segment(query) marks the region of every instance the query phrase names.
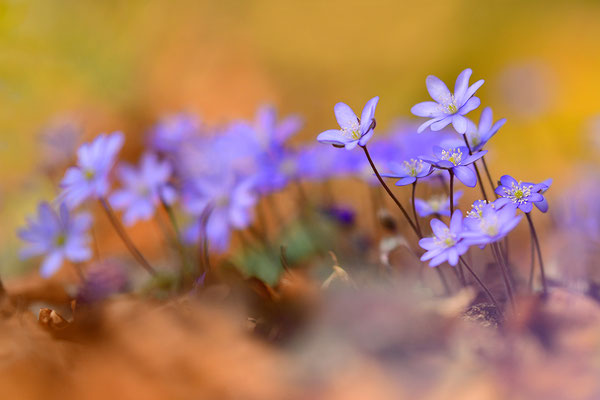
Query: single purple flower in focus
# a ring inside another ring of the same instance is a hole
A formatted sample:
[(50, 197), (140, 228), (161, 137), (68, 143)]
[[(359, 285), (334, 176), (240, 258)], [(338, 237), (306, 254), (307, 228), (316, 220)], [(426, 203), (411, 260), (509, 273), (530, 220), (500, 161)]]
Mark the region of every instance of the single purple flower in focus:
[(36, 219), (27, 218), (27, 227), (19, 230), (18, 234), (21, 239), (27, 243), (21, 252), (21, 258), (29, 258), (34, 256), (45, 255), (40, 271), (41, 275), (46, 278), (52, 275), (62, 264), (64, 259), (74, 262), (81, 262), (89, 260), (92, 254), (88, 246), (89, 239), (87, 232), (91, 224), (91, 216), (86, 213), (71, 215), (67, 207), (64, 203), (60, 205), (58, 214), (47, 202), (42, 202), (38, 207), (38, 214)]
[(479, 210), (474, 213), (472, 211), (464, 220), (464, 225), (465, 229), (461, 235), (467, 243), (484, 247), (486, 244), (499, 241), (515, 228), (523, 217), (515, 214), (515, 208), (511, 207), (505, 207), (499, 210), (490, 203), (485, 204), (479, 204)]
[(232, 230), (245, 228), (249, 226), (253, 217), (253, 209), (257, 201), (255, 190), (255, 179), (249, 178), (240, 180), (227, 178), (219, 180), (209, 179), (198, 179), (192, 182), (187, 182), (184, 186), (182, 196), (182, 203), (186, 211), (190, 214), (197, 217), (197, 221), (188, 228), (185, 234), (185, 240), (189, 243), (197, 242), (201, 236), (203, 229), (201, 217), (206, 210), (210, 210), (206, 224), (206, 234), (212, 248), (221, 252), (226, 250), (229, 244)]
[(469, 80), (473, 70), (469, 68), (461, 72), (458, 77), (455, 84), (454, 95), (450, 92), (445, 83), (438, 78), (431, 75), (426, 78), (426, 85), (429, 93), (434, 101), (430, 101), (419, 103), (411, 108), (411, 112), (415, 115), (422, 117), (432, 118), (421, 125), (418, 129), (419, 134), (430, 126), (432, 131), (438, 131), (452, 123), (456, 131), (461, 134), (466, 133), (468, 121), (464, 115), (480, 106), (480, 99), (473, 96), (475, 93), (484, 82), (484, 80), (480, 80), (469, 87)]
[(496, 208), (501, 208), (507, 205), (511, 205), (518, 208), (526, 213), (531, 212), (534, 204), (543, 212), (548, 211), (548, 204), (545, 198), (542, 194), (550, 187), (552, 180), (548, 180), (543, 183), (537, 184), (519, 181), (508, 175), (503, 175), (500, 180), (500, 185), (495, 189), (495, 193), (501, 197), (495, 201)]
[(459, 210), (455, 210), (452, 216), (449, 227), (438, 219), (432, 219), (430, 223), (434, 236), (419, 240), (419, 245), (424, 249), (428, 251), (421, 257), (421, 261), (431, 260), (429, 264), (430, 267), (435, 267), (446, 261), (453, 266), (457, 264), (460, 256), (468, 251), (469, 245), (462, 240), (463, 223), (462, 212)]
[(73, 208), (90, 198), (99, 198), (105, 196), (108, 192), (110, 187), (109, 174), (115, 162), (116, 157), (124, 142), (124, 135), (120, 132), (115, 132), (109, 135), (101, 134), (93, 142), (83, 144), (79, 149), (77, 153), (77, 166), (68, 168), (63, 179), (60, 184), (62, 191), (59, 198), (66, 203), (69, 208)]
[(176, 195), (174, 188), (168, 185), (172, 170), (170, 164), (166, 161), (159, 161), (157, 156), (152, 153), (146, 153), (142, 158), (138, 169), (130, 165), (125, 164), (118, 167), (117, 174), (123, 186), (121, 189), (115, 190), (109, 198), (111, 205), (118, 210), (124, 210), (123, 221), (125, 225), (132, 226), (136, 221), (150, 219), (154, 214), (156, 206), (163, 201), (169, 205), (175, 201)]
[(468, 125), (466, 133), (467, 139), (473, 152), (481, 150), (486, 143), (490, 140), (505, 123), (507, 119), (503, 118), (493, 123), (493, 115), (490, 107), (486, 107), (482, 112), (480, 117), (479, 126), (475, 125), (472, 121), (468, 120)]
[[(450, 216), (450, 199), (448, 195), (442, 194), (444, 195), (439, 195), (433, 196), (426, 200), (415, 198), (415, 208), (419, 216), (424, 218), (430, 215), (436, 214), (442, 216)], [(454, 192), (453, 197), (454, 203), (456, 204), (462, 196), (463, 192), (459, 190)]]
[(424, 162), (420, 159), (413, 159), (415, 158), (405, 161), (401, 164), (390, 164), (390, 168), (394, 172), (387, 174), (381, 174), (382, 177), (399, 178), (400, 179), (396, 182), (396, 186), (403, 186), (411, 184), (417, 181), (418, 178), (422, 178), (430, 175), (433, 170), (432, 166), (428, 163)]
[(337, 103), (334, 108), (334, 112), (338, 123), (341, 129), (337, 130), (328, 130), (318, 135), (317, 140), (322, 143), (331, 144), (338, 147), (345, 147), (348, 151), (354, 148), (358, 145), (365, 146), (374, 133), (374, 117), (375, 109), (380, 97), (374, 97), (368, 101), (363, 109), (360, 120), (350, 107), (344, 103)]
[(474, 187), (477, 183), (477, 178), (475, 172), (470, 168), (468, 166), (485, 155), (487, 150), (481, 151), (474, 154), (470, 155), (467, 147), (463, 146), (445, 149), (438, 146), (434, 146), (433, 150), (435, 157), (421, 156), (420, 159), (440, 169), (444, 169), (452, 171), (458, 180), (459, 180), (468, 187)]

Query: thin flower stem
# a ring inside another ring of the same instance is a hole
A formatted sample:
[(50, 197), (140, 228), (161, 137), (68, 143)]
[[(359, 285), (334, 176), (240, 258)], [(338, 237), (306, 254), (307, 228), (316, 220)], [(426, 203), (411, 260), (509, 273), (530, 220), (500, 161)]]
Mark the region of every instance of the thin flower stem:
[(488, 168), (485, 158), (485, 156), (482, 156), (481, 160), (484, 167), (485, 172), (487, 176), (491, 189), (497, 199), (499, 196), (495, 192), (496, 185), (494, 183)]
[(497, 263), (500, 267), (502, 272), (504, 284), (511, 306), (512, 311), (514, 312), (516, 311), (514, 299), (512, 286), (510, 281), (510, 277), (508, 273), (508, 268), (504, 263), (502, 257), (499, 253), (500, 251), (496, 243), (492, 243), (491, 246), (492, 251)]
[(452, 218), (452, 216), (454, 212), (454, 173), (452, 170), (447, 170), (449, 171), (450, 179), (450, 190), (449, 194), (450, 206), (450, 214)]
[(503, 320), (503, 312), (495, 298), (491, 292), (487, 287), (480, 279), (464, 259), (461, 255), (459, 259), (464, 266), (468, 270), (479, 285), (486, 294), (490, 301), (493, 303), (501, 317)]
[(418, 237), (422, 237), (422, 231), (419, 223), (419, 219), (416, 210), (415, 199), (415, 195), (417, 183), (416, 179), (415, 181), (412, 185), (412, 197), (411, 195), (412, 201), (412, 207), (414, 219), (416, 225)]
[[(530, 269), (529, 274), (528, 285), (530, 292), (533, 292), (533, 282), (535, 263), (536, 248), (534, 240), (530, 240), (531, 249), (530, 262)], [(530, 228), (530, 233), (531, 231), (531, 226)]]
[[(473, 162), (473, 164), (477, 177), (478, 182), (484, 199), (485, 200), (487, 201), (488, 199), (485, 189), (482, 182), (480, 173), (476, 162)], [(465, 133), (462, 135), (469, 152), (469, 155), (472, 155), (472, 150)]]
[(445, 277), (443, 273), (439, 267), (437, 268), (435, 268), (435, 269), (444, 288), (445, 292), (446, 296), (450, 295), (451, 292), (449, 286)]
[(103, 196), (99, 200), (109, 219), (115, 230), (129, 251), (139, 264), (149, 273), (154, 276), (156, 276), (156, 272), (152, 266), (148, 262), (139, 250), (138, 250), (125, 230), (109, 204)]
[(191, 272), (190, 260), (188, 259), (188, 255), (183, 242), (181, 233), (173, 208), (160, 196), (161, 205), (167, 214), (175, 234), (176, 242), (176, 246), (180, 254), (184, 269), (187, 273)]
[(537, 249), (538, 260), (540, 267), (541, 278), (543, 291), (543, 296), (547, 296), (548, 292), (547, 287), (547, 283), (545, 275), (545, 270), (538, 237), (537, 233), (530, 215), (530, 213), (526, 213), (527, 218), (531, 231), (531, 233)]
[(416, 226), (409, 216), (408, 214), (400, 202), (392, 192), (382, 178), (373, 162), (369, 153), (366, 145), (362, 147), (369, 162), (372, 168), (380, 183), (401, 211), (407, 221), (417, 236), (421, 238), (418, 231)]

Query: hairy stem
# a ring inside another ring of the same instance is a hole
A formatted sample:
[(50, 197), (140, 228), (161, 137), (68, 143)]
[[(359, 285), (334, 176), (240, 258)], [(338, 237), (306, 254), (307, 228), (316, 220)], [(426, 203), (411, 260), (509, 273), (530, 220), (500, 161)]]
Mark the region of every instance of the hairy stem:
[(412, 207), (414, 219), (416, 225), (418, 237), (422, 237), (422, 231), (419, 223), (419, 219), (416, 210), (415, 199), (415, 195), (417, 183), (416, 179), (415, 181), (412, 185), (412, 197), (411, 195), (412, 203)]
[(420, 238), (419, 232), (416, 226), (409, 216), (405, 209), (400, 202), (392, 192), (382, 178), (373, 162), (369, 153), (366, 145), (362, 147), (368, 160), (370, 165), (378, 179), (380, 183), (398, 207), (402, 213), (416, 235)]
[(548, 292), (547, 287), (547, 283), (545, 275), (545, 270), (538, 237), (537, 233), (530, 215), (530, 213), (525, 213), (530, 227), (532, 237), (535, 243), (537, 250), (538, 260), (540, 267), (541, 278), (543, 291), (543, 295), (546, 296)]
[(148, 262), (142, 254), (134, 244), (105, 198), (101, 197), (99, 200), (109, 219), (115, 230), (129, 251), (139, 264), (149, 273), (154, 276), (156, 276), (156, 272), (152, 266)]

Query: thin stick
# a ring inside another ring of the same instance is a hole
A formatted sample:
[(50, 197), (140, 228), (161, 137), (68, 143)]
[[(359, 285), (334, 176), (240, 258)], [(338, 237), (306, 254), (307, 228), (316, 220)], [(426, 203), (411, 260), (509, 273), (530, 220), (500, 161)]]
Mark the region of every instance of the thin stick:
[(481, 160), (486, 174), (491, 187), (491, 189), (497, 199), (499, 197), (495, 192), (496, 185), (494, 183), (488, 168), (485, 158), (485, 156), (482, 156)]
[(500, 265), (501, 271), (502, 271), (503, 279), (507, 293), (511, 306), (512, 311), (514, 312), (516, 311), (513, 293), (512, 286), (510, 282), (510, 277), (507, 268), (504, 263), (502, 259), (500, 254), (498, 254), (499, 250), (495, 242), (491, 244), (492, 251), (496, 260), (497, 264)]
[(531, 218), (530, 213), (526, 213), (527, 218), (531, 231), (531, 233), (537, 249), (538, 261), (540, 266), (540, 270), (543, 290), (543, 295), (546, 296), (548, 292), (547, 287), (547, 283), (545, 275), (545, 270), (539, 242), (538, 236)]
[(445, 292), (445, 293), (447, 296), (451, 294), (450, 289), (446, 279), (444, 275), (439, 267), (435, 268), (435, 269), (438, 274), (440, 280), (444, 288)]
[(370, 155), (367, 149), (366, 145), (362, 147), (369, 162), (372, 168), (380, 183), (401, 211), (407, 221), (417, 236), (421, 238), (418, 231), (416, 226), (409, 216), (408, 214), (400, 202), (392, 192), (382, 178), (379, 173), (375, 165), (372, 160)]
[(449, 195), (450, 205), (450, 213), (451, 219), (454, 212), (454, 191), (453, 193), (454, 185), (454, 173), (452, 170), (448, 170), (450, 175), (450, 191)]
[(470, 273), (484, 291), (489, 299), (494, 305), (498, 311), (501, 317), (503, 318), (503, 312), (495, 298), (487, 287), (480, 279), (477, 275), (472, 269), (466, 262), (462, 256), (460, 256), (459, 259), (461, 262)]
[[(483, 185), (478, 167), (476, 162), (473, 162), (473, 164), (477, 177), (478, 182), (483, 196), (485, 201), (489, 200), (488, 199), (485, 189)], [(472, 155), (472, 150), (465, 133), (462, 135), (469, 152), (469, 155)]]
[(109, 204), (103, 196), (99, 200), (109, 219), (114, 228), (121, 239), (129, 251), (136, 260), (147, 272), (156, 277), (156, 272), (152, 266), (148, 262), (142, 254), (136, 247), (116, 216)]
[(415, 195), (417, 183), (416, 179), (415, 181), (412, 185), (412, 207), (414, 219), (416, 225), (417, 231), (417, 233), (419, 237), (423, 237), (421, 228), (419, 223), (419, 219), (416, 210), (415, 199)]

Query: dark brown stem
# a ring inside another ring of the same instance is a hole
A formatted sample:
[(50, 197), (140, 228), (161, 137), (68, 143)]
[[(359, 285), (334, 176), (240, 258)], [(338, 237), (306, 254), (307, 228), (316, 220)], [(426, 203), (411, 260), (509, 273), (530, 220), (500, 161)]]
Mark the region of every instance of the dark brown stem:
[(154, 276), (156, 276), (156, 272), (137, 248), (134, 244), (105, 198), (101, 197), (99, 200), (109, 219), (115, 230), (129, 251), (139, 264), (149, 273)]
[(472, 269), (466, 262), (462, 256), (458, 258), (461, 262), (470, 273), (482, 289), (486, 294), (489, 299), (494, 305), (498, 311), (498, 312), (501, 316), (503, 319), (503, 312), (495, 298), (487, 287), (480, 279), (477, 275)]
[[(482, 182), (480, 173), (476, 162), (473, 162), (473, 164), (477, 177), (478, 182), (484, 199), (485, 200), (487, 201), (488, 199), (485, 189)], [(469, 152), (469, 155), (472, 155), (472, 151), (466, 135), (467, 134), (463, 134), (463, 138)]]
[(547, 283), (545, 275), (545, 270), (539, 242), (538, 236), (531, 218), (530, 213), (526, 213), (527, 220), (528, 220), (533, 240), (534, 240), (537, 250), (538, 260), (540, 267), (541, 278), (543, 290), (543, 295), (546, 296), (548, 292), (547, 287)]
[(491, 248), (497, 263), (500, 267), (502, 272), (503, 278), (504, 283), (511, 306), (512, 311), (515, 312), (516, 309), (514, 299), (512, 287), (510, 280), (510, 277), (508, 271), (508, 267), (504, 263), (501, 254), (499, 254), (500, 251), (496, 243), (492, 243)]
[(369, 153), (367, 149), (366, 145), (362, 147), (368, 160), (370, 165), (378, 179), (380, 183), (401, 211), (407, 221), (417, 236), (421, 238), (418, 231), (416, 226), (409, 216), (408, 214), (400, 202), (392, 192), (382, 178), (373, 162)]
[(450, 179), (450, 191), (449, 195), (450, 205), (450, 217), (451, 219), (454, 212), (454, 172), (451, 170), (447, 170), (449, 171)]
[(416, 225), (417, 231), (417, 233), (420, 238), (423, 237), (421, 229), (419, 222), (419, 219), (416, 210), (415, 199), (415, 195), (417, 183), (416, 179), (415, 181), (412, 185), (412, 197), (411, 195), (412, 201), (412, 207), (414, 219)]

